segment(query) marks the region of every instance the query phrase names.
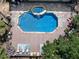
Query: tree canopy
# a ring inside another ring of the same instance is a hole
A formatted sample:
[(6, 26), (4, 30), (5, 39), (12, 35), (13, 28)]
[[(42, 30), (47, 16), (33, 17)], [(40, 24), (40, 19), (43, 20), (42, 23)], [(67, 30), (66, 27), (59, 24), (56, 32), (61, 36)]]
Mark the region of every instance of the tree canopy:
[(7, 54), (4, 48), (0, 47), (0, 59), (9, 59)]
[[(44, 44), (44, 46), (42, 47), (42, 50), (43, 50), (42, 55), (44, 56), (44, 59), (79, 59), (79, 34), (77, 34), (78, 32), (75, 31), (77, 28), (75, 28), (74, 32), (68, 34), (69, 37), (66, 36), (66, 37), (65, 36), (63, 37), (63, 36), (61, 36), (58, 39), (56, 39), (53, 42), (50, 42), (48, 41)], [(77, 25), (79, 26), (78, 24), (79, 24), (79, 16), (75, 16), (74, 19), (76, 21), (74, 22), (76, 24), (76, 27)], [(76, 22), (76, 23), (75, 22)]]
[(1, 19), (0, 21), (0, 34), (4, 34), (7, 27), (7, 26)]
[(79, 59), (79, 38), (77, 34), (74, 33), (70, 35), (70, 38), (65, 38), (61, 36), (56, 40), (53, 40), (55, 41), (51, 43), (49, 42), (50, 43), (45, 43), (42, 49), (43, 49), (43, 53), (44, 59)]
[(8, 36), (7, 35), (10, 29), (10, 26), (9, 26), (7, 21), (6, 18), (2, 17), (0, 17), (0, 43), (2, 43), (6, 42), (6, 40)]

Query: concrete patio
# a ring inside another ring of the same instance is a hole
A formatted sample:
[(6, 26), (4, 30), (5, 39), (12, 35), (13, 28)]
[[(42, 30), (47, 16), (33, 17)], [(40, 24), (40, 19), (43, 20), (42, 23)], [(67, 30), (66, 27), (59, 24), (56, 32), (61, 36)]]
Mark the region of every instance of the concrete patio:
[[(64, 35), (64, 30), (67, 26), (68, 22), (67, 23), (67, 19), (71, 17), (71, 8), (66, 6), (63, 4), (64, 5), (60, 4), (59, 5), (57, 4), (51, 4), (53, 3), (49, 4), (44, 4), (46, 3), (42, 4), (34, 3), (36, 4), (31, 3), (33, 4), (27, 3), (29, 4), (23, 4), (19, 5), (16, 7), (11, 7), (11, 12), (12, 16), (11, 14), (12, 19), (12, 23), (13, 27), (11, 28), (12, 34), (12, 41), (11, 39), (12, 44), (16, 49), (17, 45), (17, 44), (21, 43), (25, 43), (30, 45), (31, 47), (31, 51), (34, 52), (39, 52), (40, 50), (40, 44), (42, 44), (46, 42), (47, 40), (52, 41), (55, 39), (57, 39), (60, 35)], [(49, 12), (49, 10), (53, 12), (58, 18), (58, 28), (57, 26), (56, 30), (52, 31), (54, 32), (48, 33), (26, 33), (28, 32), (24, 33), (23, 30), (22, 32), (20, 28), (18, 28), (18, 24), (19, 16), (23, 13), (25, 12), (23, 11), (26, 11), (32, 8), (32, 6), (42, 6), (46, 8), (46, 10), (48, 10)]]

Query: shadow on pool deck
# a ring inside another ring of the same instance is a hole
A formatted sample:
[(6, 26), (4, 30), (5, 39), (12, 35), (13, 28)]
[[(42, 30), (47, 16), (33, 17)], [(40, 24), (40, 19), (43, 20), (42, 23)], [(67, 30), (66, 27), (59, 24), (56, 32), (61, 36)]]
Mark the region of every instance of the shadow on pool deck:
[(16, 6), (17, 7), (12, 7), (12, 4), (11, 7), (11, 11), (26, 11), (34, 7), (35, 6), (41, 6), (45, 8), (47, 10), (57, 11), (61, 11), (64, 12), (65, 11), (70, 12), (71, 11), (71, 7), (70, 4), (68, 4), (62, 3), (64, 4), (60, 3), (22, 3)]

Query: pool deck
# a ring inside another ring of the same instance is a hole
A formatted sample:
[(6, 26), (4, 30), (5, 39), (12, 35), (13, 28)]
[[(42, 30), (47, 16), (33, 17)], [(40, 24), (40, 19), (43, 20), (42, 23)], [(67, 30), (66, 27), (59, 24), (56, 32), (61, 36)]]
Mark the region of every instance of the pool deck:
[[(64, 30), (67, 27), (67, 24), (68, 24), (67, 19), (71, 17), (71, 12), (70, 9), (68, 9), (67, 8), (63, 10), (62, 8), (64, 8), (64, 6), (63, 7), (62, 6), (59, 6), (59, 8), (58, 9), (54, 9), (54, 8), (56, 8), (56, 7), (53, 7), (52, 8), (51, 7), (46, 9), (48, 9), (52, 10), (52, 12), (58, 17), (58, 27), (56, 28), (57, 29), (50, 33), (34, 33), (32, 32), (32, 33), (26, 32), (25, 34), (23, 31), (22, 32), (20, 28), (18, 28), (18, 18), (21, 14), (25, 12), (24, 10), (27, 9), (28, 10), (30, 8), (28, 5), (31, 5), (31, 4), (27, 4), (25, 7), (28, 7), (24, 9), (24, 6), (23, 9), (21, 10), (21, 8), (19, 8), (19, 6), (16, 8), (16, 10), (12, 9), (11, 13), (12, 13), (12, 16), (11, 16), (12, 17), (12, 25), (14, 26), (11, 29), (13, 35), (12, 35), (12, 40), (11, 41), (14, 47), (16, 48), (18, 43), (19, 44), (19, 43), (25, 43), (25, 44), (29, 44), (31, 46), (31, 50), (32, 52), (39, 52), (40, 51), (40, 44), (42, 44), (45, 43), (48, 39), (49, 41), (53, 41), (54, 39), (57, 39), (59, 37), (59, 35), (64, 35)], [(53, 6), (53, 4), (50, 4), (51, 6)], [(19, 8), (20, 10), (17, 10)], [(62, 8), (60, 8), (60, 7), (62, 7)], [(61, 9), (59, 10), (59, 8)], [(67, 11), (66, 10), (67, 9)], [(35, 5), (35, 4), (34, 4)], [(23, 6), (23, 5), (22, 5)], [(48, 6), (48, 5), (47, 5)], [(54, 5), (55, 6), (55, 5)], [(54, 9), (54, 10), (53, 10)]]

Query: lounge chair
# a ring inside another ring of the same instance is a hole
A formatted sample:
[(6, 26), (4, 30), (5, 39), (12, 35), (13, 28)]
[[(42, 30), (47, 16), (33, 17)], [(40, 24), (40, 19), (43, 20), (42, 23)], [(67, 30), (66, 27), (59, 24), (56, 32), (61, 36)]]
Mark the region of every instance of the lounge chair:
[(27, 44), (18, 44), (17, 47), (16, 53), (21, 54), (25, 54), (23, 55), (28, 54), (29, 54), (30, 50), (30, 46)]

